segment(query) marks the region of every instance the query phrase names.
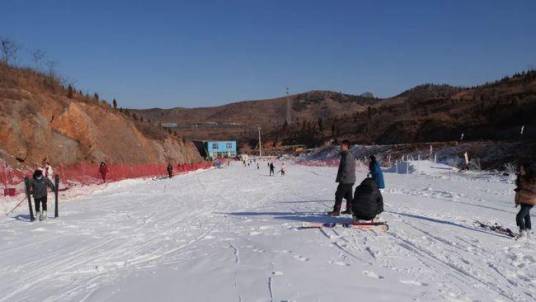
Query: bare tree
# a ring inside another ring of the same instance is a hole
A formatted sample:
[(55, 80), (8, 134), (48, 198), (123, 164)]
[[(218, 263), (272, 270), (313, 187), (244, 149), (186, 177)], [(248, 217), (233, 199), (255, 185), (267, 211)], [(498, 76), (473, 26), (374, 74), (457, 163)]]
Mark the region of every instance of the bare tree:
[(19, 46), (13, 41), (7, 38), (0, 37), (0, 50), (2, 54), (2, 59), (3, 63), (7, 65), (12, 62), (16, 61), (17, 55), (18, 49), (19, 51)]
[(45, 64), (46, 64), (48, 71), (49, 76), (55, 77), (56, 72), (55, 71), (58, 64), (56, 61), (52, 60), (47, 60)]
[(46, 52), (42, 50), (38, 49), (32, 51), (32, 60), (36, 69), (41, 69), (45, 63), (46, 56)]

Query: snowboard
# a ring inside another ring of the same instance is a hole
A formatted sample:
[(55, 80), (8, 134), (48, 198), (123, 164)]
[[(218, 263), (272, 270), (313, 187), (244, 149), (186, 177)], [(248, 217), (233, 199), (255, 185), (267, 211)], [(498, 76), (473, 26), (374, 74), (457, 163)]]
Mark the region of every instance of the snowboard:
[(339, 226), (345, 228), (357, 229), (364, 230), (373, 230), (388, 231), (389, 229), (387, 222), (383, 222), (377, 221), (379, 222), (362, 222), (340, 223), (329, 222), (327, 223), (311, 223), (305, 224), (297, 229), (313, 229), (330, 228), (334, 228)]
[(475, 219), (474, 224), (479, 227), (498, 233), (512, 238), (516, 238), (517, 234), (510, 229), (502, 226), (497, 223), (492, 224), (490, 223), (486, 223), (476, 220)]

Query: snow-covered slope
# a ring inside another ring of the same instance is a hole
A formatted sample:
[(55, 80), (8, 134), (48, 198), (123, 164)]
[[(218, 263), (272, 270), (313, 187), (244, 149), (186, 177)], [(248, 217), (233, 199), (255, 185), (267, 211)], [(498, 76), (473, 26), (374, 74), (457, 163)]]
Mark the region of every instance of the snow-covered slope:
[[(380, 301), (535, 301), (536, 295), (536, 249), (531, 241), (519, 242), (472, 226), (475, 219), (503, 224), (514, 229), (513, 185), (511, 181), (495, 177), (480, 177), (456, 174), (430, 175), (386, 173), (385, 212), (381, 218), (389, 222), (391, 229), (386, 233), (341, 228), (297, 230), (303, 223), (330, 221), (323, 213), (333, 206), (336, 168), (289, 165), (287, 176), (268, 177), (268, 171), (236, 165), (177, 177), (171, 180), (131, 180), (112, 184), (89, 195), (62, 202), (61, 217), (44, 223), (25, 221), (27, 209), (23, 206), (8, 217), (0, 217), (0, 301)], [(347, 221), (350, 217), (340, 217), (336, 221)]]

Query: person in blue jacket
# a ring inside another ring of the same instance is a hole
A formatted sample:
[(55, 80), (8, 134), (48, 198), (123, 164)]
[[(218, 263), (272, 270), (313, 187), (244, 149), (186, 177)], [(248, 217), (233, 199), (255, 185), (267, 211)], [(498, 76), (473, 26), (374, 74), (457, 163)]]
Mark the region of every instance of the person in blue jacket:
[(369, 167), (369, 173), (379, 189), (382, 190), (385, 188), (383, 173), (379, 164), (374, 155), (372, 155), (368, 158), (370, 158)]

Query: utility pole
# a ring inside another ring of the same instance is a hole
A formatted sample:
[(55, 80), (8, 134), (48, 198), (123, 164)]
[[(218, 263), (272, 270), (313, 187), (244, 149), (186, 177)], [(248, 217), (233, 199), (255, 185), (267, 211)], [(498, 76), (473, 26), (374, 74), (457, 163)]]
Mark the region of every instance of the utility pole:
[(259, 153), (259, 157), (262, 157), (262, 147), (261, 132), (261, 128), (259, 125), (258, 130), (258, 137)]
[(291, 102), (289, 96), (289, 90), (287, 86), (286, 91), (286, 100), (287, 98), (286, 119), (287, 125), (289, 125), (290, 127), (291, 121)]

